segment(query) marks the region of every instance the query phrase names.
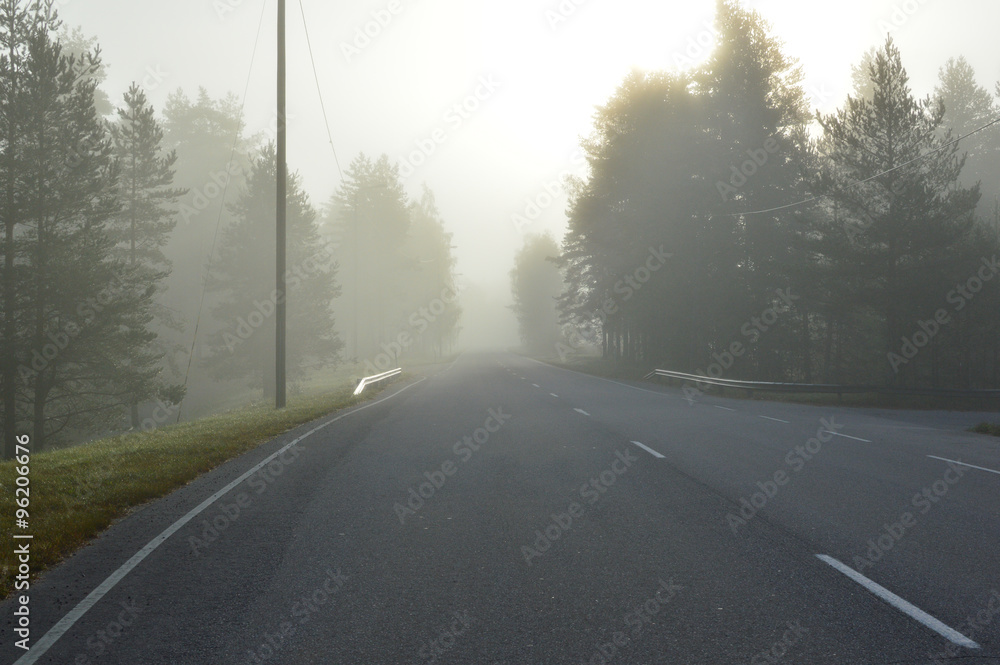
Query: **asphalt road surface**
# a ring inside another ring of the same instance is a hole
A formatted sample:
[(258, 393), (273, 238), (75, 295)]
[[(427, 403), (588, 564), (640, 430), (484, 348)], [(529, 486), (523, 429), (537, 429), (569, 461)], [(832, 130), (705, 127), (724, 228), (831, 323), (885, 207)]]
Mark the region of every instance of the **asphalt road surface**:
[(3, 663), (113, 664), (449, 664), (504, 665), (705, 663), (802, 664), (996, 663), (1000, 661), (1000, 450), (997, 439), (963, 431), (986, 415), (816, 407), (700, 396), (690, 401), (678, 389), (603, 380), (506, 354), (470, 354), (389, 389), (374, 402), (301, 427), (137, 511), (32, 586), (32, 649), (26, 653), (12, 646), (12, 601), (3, 603)]

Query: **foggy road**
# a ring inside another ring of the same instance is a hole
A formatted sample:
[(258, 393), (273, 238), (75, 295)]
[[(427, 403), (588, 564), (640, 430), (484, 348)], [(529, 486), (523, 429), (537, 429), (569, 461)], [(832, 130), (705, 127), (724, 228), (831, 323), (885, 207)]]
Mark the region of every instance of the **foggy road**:
[[(198, 514), (135, 566), (34, 662), (63, 664), (398, 663), (556, 664), (563, 663), (925, 663), (954, 656), (969, 664), (1000, 660), (1000, 506), (1000, 456), (996, 439), (963, 431), (981, 415), (819, 407), (702, 397), (690, 403), (678, 389), (604, 380), (508, 354), (464, 354), (451, 366), (437, 366), (304, 438)], [(183, 516), (258, 463), (324, 420), (288, 433), (134, 513), (33, 585), (32, 622), (36, 640), (139, 551)], [(22, 653), (4, 644), (3, 662), (14, 662)]]

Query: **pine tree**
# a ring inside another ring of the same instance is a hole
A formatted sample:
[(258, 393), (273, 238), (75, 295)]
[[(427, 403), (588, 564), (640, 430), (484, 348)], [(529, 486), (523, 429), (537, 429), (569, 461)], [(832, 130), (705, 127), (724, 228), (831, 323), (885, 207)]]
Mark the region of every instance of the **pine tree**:
[[(632, 362), (651, 361), (651, 354), (691, 357), (682, 350), (693, 338), (690, 322), (695, 316), (682, 293), (689, 282), (701, 285), (706, 263), (695, 240), (701, 231), (695, 219), (694, 201), (708, 199), (715, 186), (690, 177), (702, 169), (704, 149), (694, 118), (700, 114), (700, 101), (692, 94), (689, 76), (634, 72), (627, 77), (609, 103), (598, 111), (594, 133), (583, 146), (591, 169), (588, 181), (571, 183), (569, 225), (560, 262), (568, 285), (559, 305), (571, 342), (599, 344), (608, 357)], [(638, 290), (627, 284), (637, 270), (645, 270), (649, 260), (658, 268)], [(666, 268), (652, 253), (672, 253), (679, 259)]]
[(872, 82), (872, 68), (874, 64), (878, 48), (873, 46), (864, 53), (859, 63), (851, 66), (852, 93), (854, 97), (871, 101), (874, 95), (874, 88)]
[[(119, 172), (118, 193), (124, 208), (108, 227), (117, 243), (116, 253), (135, 275), (149, 286), (159, 290), (172, 265), (162, 252), (176, 223), (176, 214), (172, 204), (187, 190), (171, 188), (177, 156), (175, 151), (165, 152), (162, 147), (163, 132), (143, 91), (134, 82), (124, 97), (124, 106), (117, 111), (117, 122), (110, 126), (116, 164)], [(142, 381), (137, 377), (129, 381), (131, 393), (128, 402), (133, 427), (139, 427), (139, 405), (167, 387)], [(178, 330), (182, 327), (168, 308), (157, 305), (157, 324)], [(166, 351), (161, 347), (158, 352), (162, 354)], [(143, 355), (150, 354), (144, 348)]]
[(329, 209), (346, 230), (340, 254), (341, 264), (349, 278), (345, 278), (350, 324), (350, 355), (357, 362), (371, 362), (398, 333), (393, 323), (411, 314), (413, 305), (407, 301), (403, 285), (414, 276), (417, 266), (412, 258), (405, 255), (405, 248), (410, 227), (409, 203), (399, 176), (398, 165), (391, 163), (386, 154), (373, 161), (362, 153), (353, 160), (345, 172), (343, 181), (330, 201)]
[[(126, 383), (152, 380), (151, 360), (143, 351), (153, 339), (147, 327), (152, 290), (133, 270), (113, 256), (114, 243), (106, 223), (120, 211), (115, 189), (117, 177), (106, 129), (94, 106), (95, 81), (86, 74), (101, 63), (93, 53), (81, 60), (66, 56), (52, 36), (60, 25), (50, 3), (31, 3), (25, 12), (16, 0), (4, 0), (0, 5), (5, 56), (0, 64), (0, 78), (3, 82), (3, 123), (6, 134), (1, 176), (7, 188), (7, 204), (3, 209), (5, 228), (4, 358), (5, 434), (8, 443), (19, 422), (30, 422), (36, 450), (58, 438), (113, 427), (119, 416)], [(15, 408), (11, 415), (10, 398), (13, 392)]]
[[(415, 267), (413, 279), (402, 285), (408, 302), (398, 322), (396, 338), (401, 332), (409, 336), (411, 350), (423, 353), (425, 357), (439, 359), (457, 339), (461, 308), (457, 301), (458, 293), (454, 274), (455, 260), (452, 255), (452, 234), (446, 231), (432, 191), (425, 185), (420, 199), (410, 205), (410, 230), (404, 252)], [(444, 311), (437, 312), (438, 303), (445, 303)], [(432, 306), (436, 309), (424, 316), (421, 309), (425, 312)]]
[[(783, 53), (780, 42), (770, 33), (770, 27), (757, 11), (745, 10), (732, 0), (719, 0), (716, 21), (719, 45), (696, 79), (709, 117), (705, 125), (710, 173), (722, 196), (713, 197), (705, 219), (706, 240), (714, 250), (715, 280), (722, 290), (713, 296), (715, 329), (707, 331), (709, 345), (702, 344), (704, 361), (708, 361), (711, 353), (722, 351), (736, 339), (744, 322), (775, 304), (777, 290), (789, 286), (788, 267), (796, 262), (794, 238), (798, 230), (795, 212), (781, 206), (804, 197), (806, 185), (801, 163), (807, 141), (806, 124), (809, 119), (801, 67)], [(759, 338), (742, 362), (755, 363), (754, 379), (780, 379), (783, 362), (780, 355), (790, 344), (787, 326)], [(740, 213), (776, 209), (772, 212), (741, 216)]]
[(512, 309), (517, 317), (522, 343), (526, 351), (545, 356), (550, 356), (557, 352), (560, 341), (560, 332), (556, 307), (557, 298), (563, 290), (563, 281), (559, 269), (551, 259), (558, 258), (560, 248), (550, 235), (535, 235), (527, 238), (515, 258), (515, 264), (510, 273), (511, 286), (514, 303)]
[[(977, 83), (974, 70), (964, 57), (949, 60), (939, 73), (939, 82), (933, 97), (943, 103), (945, 112), (941, 131), (951, 129), (953, 139), (966, 135), (1000, 117), (1000, 110), (989, 91)], [(961, 182), (969, 187), (979, 183), (984, 190), (979, 211), (982, 218), (987, 218), (1000, 190), (995, 175), (1000, 167), (1000, 140), (995, 129), (968, 136), (959, 145), (960, 151), (968, 155), (961, 177)]]
[(29, 113), (23, 100), (26, 81), (27, 35), (34, 27), (32, 14), (17, 1), (5, 0), (0, 4), (0, 118), (3, 122), (2, 133), (3, 149), (0, 155), (0, 173), (4, 186), (4, 203), (0, 210), (4, 224), (2, 305), (3, 327), (0, 348), (2, 355), (2, 383), (4, 456), (9, 459), (14, 456), (19, 419), (18, 400), (26, 389), (26, 382), (20, 379), (17, 369), (26, 345), (28, 304), (24, 296), (25, 273), (23, 259), (26, 245), (21, 237), (21, 217), (18, 213), (24, 188), (24, 147), (22, 142)]
[[(220, 301), (211, 311), (222, 329), (212, 338), (212, 356), (207, 362), (217, 377), (225, 379), (247, 379), (254, 385), (261, 387), (265, 398), (273, 398), (275, 382), (275, 250), (276, 152), (273, 144), (269, 144), (252, 160), (245, 187), (230, 210), (237, 221), (224, 231), (217, 258), (212, 267), (209, 285)], [(321, 245), (315, 212), (302, 188), (298, 174), (289, 174), (287, 196), (287, 345), (286, 355), (288, 380), (303, 380), (309, 370), (337, 363), (342, 344), (335, 331), (332, 302), (340, 294), (335, 278), (338, 267), (329, 248)]]
[[(210, 380), (200, 375), (201, 364), (195, 365), (188, 354), (193, 347), (195, 358), (206, 359), (208, 352), (206, 325), (210, 317), (199, 311), (200, 298), (192, 298), (190, 294), (202, 294), (205, 287), (204, 268), (221, 230), (236, 222), (230, 212), (230, 204), (235, 200), (245, 183), (244, 175), (250, 168), (248, 140), (243, 135), (244, 126), (239, 100), (232, 95), (215, 100), (202, 88), (193, 101), (179, 90), (170, 95), (164, 108), (164, 149), (178, 154), (174, 185), (188, 191), (178, 201), (177, 223), (162, 251), (171, 262), (173, 270), (166, 280), (157, 302), (169, 311), (176, 312), (178, 320), (193, 323), (192, 328), (198, 327), (199, 339), (192, 340), (189, 333), (182, 333), (170, 327), (161, 327), (160, 334), (170, 349), (181, 348), (167, 357), (171, 376), (179, 378), (185, 375), (188, 362), (193, 362), (189, 385), (193, 387)], [(205, 312), (215, 305), (212, 294), (207, 294)]]
[(114, 113), (114, 108), (110, 98), (100, 87), (107, 79), (107, 69), (100, 58), (100, 48), (96, 37), (87, 37), (81, 27), (75, 27), (71, 32), (64, 25), (58, 35), (59, 40), (62, 45), (64, 53), (74, 57), (78, 60), (89, 60), (89, 55), (93, 54), (96, 58), (89, 65), (85, 71), (85, 76), (95, 82), (95, 107), (100, 117), (105, 117)]
[[(921, 316), (926, 316), (928, 293), (934, 293), (956, 259), (955, 251), (972, 228), (974, 211), (980, 195), (977, 186), (966, 190), (957, 185), (964, 161), (955, 145), (947, 146), (951, 135), (940, 131), (944, 116), (944, 106), (929, 99), (918, 101), (911, 94), (898, 49), (890, 38), (876, 55), (871, 68), (873, 99), (849, 98), (845, 107), (831, 115), (819, 117), (824, 131), (822, 146), (829, 159), (818, 187), (837, 205), (835, 222), (840, 228), (827, 227), (826, 234), (846, 234), (849, 242), (840, 244), (844, 253), (831, 255), (831, 259), (852, 266), (856, 279), (850, 301), (875, 312), (883, 321), (883, 354), (897, 352), (901, 339)], [(896, 381), (896, 363), (885, 364), (886, 380)]]

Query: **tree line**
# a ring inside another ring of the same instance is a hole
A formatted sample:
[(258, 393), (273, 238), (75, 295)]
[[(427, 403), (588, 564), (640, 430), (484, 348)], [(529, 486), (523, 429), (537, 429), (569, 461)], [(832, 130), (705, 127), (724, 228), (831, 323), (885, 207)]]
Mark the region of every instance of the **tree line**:
[[(131, 428), (147, 429), (174, 421), (185, 398), (201, 410), (228, 405), (221, 396), (240, 385), (260, 397), (273, 396), (275, 150), (268, 132), (246, 135), (240, 102), (232, 96), (214, 100), (202, 89), (193, 101), (178, 89), (158, 115), (140, 86), (133, 83), (116, 106), (101, 88), (106, 74), (97, 41), (64, 29), (51, 2), (0, 0), (0, 172), (5, 198), (0, 209), (4, 232), (0, 248), (0, 400), (5, 455), (12, 455), (16, 434), (30, 432), (35, 450)], [(343, 362), (344, 337), (353, 345), (353, 358), (374, 362), (391, 339), (409, 354), (446, 352), (457, 334), (459, 309), (453, 300), (440, 312), (433, 300), (455, 290), (451, 242), (430, 191), (410, 202), (387, 158), (372, 162), (362, 155), (353, 163), (333, 200), (319, 210), (311, 203), (296, 172), (288, 175), (288, 375), (294, 387), (317, 370)], [(411, 323), (415, 327), (405, 350), (393, 336)], [(359, 328), (346, 311), (353, 309), (365, 317)], [(353, 273), (342, 288), (343, 264)]]
[[(995, 283), (1000, 226), (997, 200), (1000, 168), (1000, 124), (955, 143), (956, 139), (1000, 117), (996, 97), (977, 83), (970, 65), (960, 57), (943, 66), (934, 95), (915, 99), (900, 52), (891, 38), (867, 53), (853, 71), (854, 91), (832, 114), (811, 113), (802, 85), (803, 69), (784, 54), (762, 17), (731, 0), (719, 1), (716, 19), (717, 46), (703, 65), (687, 72), (632, 72), (595, 116), (594, 131), (584, 143), (590, 176), (572, 183), (566, 236), (554, 262), (533, 264), (558, 273), (566, 285), (552, 299), (562, 319), (562, 337), (548, 353), (596, 349), (618, 363), (746, 379), (944, 387), (1000, 386), (1000, 284)], [(551, 295), (551, 273), (536, 285)], [(536, 324), (522, 317), (522, 331)]]

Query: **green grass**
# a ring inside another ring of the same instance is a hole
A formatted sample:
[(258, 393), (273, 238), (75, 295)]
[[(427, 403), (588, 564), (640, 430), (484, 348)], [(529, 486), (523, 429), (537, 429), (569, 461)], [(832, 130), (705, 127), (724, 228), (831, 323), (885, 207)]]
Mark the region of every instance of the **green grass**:
[(989, 422), (983, 422), (970, 429), (969, 431), (1000, 437), (1000, 424)]
[[(206, 472), (295, 427), (364, 400), (352, 396), (353, 385), (342, 385), (326, 394), (292, 397), (287, 408), (277, 412), (272, 406), (256, 405), (144, 433), (130, 433), (78, 446), (31, 455), (30, 464), (30, 501), (31, 565), (33, 577), (67, 557), (112, 524), (146, 502), (162, 497)], [(0, 555), (0, 598), (5, 598), (12, 592), (16, 567), (12, 534), (14, 512), (15, 462), (0, 462), (0, 515), (4, 516), (0, 536), (5, 544)], [(365, 400), (385, 388), (384, 384), (366, 391)]]

